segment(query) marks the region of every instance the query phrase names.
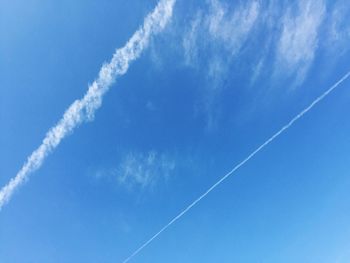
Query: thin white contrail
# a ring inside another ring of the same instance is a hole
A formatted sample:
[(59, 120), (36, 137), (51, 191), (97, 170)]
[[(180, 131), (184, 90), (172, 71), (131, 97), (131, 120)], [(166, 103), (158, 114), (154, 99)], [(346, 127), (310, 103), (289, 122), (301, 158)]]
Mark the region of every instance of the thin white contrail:
[(267, 140), (255, 150), (233, 168), (227, 173), (218, 181), (213, 185), (206, 191), (196, 199), (188, 206), (168, 223), (155, 234), (148, 240), (136, 250), (127, 258), (122, 262), (124, 263), (128, 262), (135, 256), (155, 239), (164, 231), (179, 219), (185, 214), (199, 202), (224, 181), (252, 158), (265, 147), (269, 144), (285, 131), (289, 128), (298, 120), (328, 95), (350, 76), (350, 71), (345, 74), (342, 78), (333, 85), (326, 91), (312, 102), (312, 103), (293, 118), (284, 126)]
[(0, 210), (10, 199), (16, 189), (27, 179), (30, 174), (39, 168), (43, 163), (46, 157), (58, 146), (62, 139), (72, 132), (78, 126), (84, 122), (93, 120), (95, 111), (101, 106), (103, 96), (108, 90), (118, 76), (124, 75), (127, 71), (131, 62), (138, 58), (147, 46), (152, 36), (162, 31), (171, 18), (173, 12), (173, 8), (176, 0), (160, 0), (154, 10), (146, 16), (143, 25), (139, 28), (122, 48), (116, 50), (110, 62), (103, 65), (96, 80), (90, 85), (87, 92), (82, 99), (75, 101), (66, 111), (63, 116), (54, 127), (50, 129), (43, 140), (41, 145), (32, 153), (14, 178), (11, 179), (8, 184), (3, 187), (0, 192)]

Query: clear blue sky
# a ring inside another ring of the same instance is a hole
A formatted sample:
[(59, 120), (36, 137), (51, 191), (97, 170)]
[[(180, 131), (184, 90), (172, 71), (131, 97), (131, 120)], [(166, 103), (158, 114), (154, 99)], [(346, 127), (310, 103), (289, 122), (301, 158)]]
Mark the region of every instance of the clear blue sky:
[[(67, 137), (18, 191), (0, 213), (0, 263), (120, 262), (130, 254), (216, 181), (345, 74), (350, 68), (350, 5), (347, 0), (249, 1), (214, 0), (200, 1), (178, 0), (171, 21), (163, 32), (153, 38), (141, 57), (132, 64), (126, 75), (118, 79), (107, 94), (93, 121), (82, 125)], [(350, 83), (349, 79), (284, 134), (261, 152), (134, 258), (132, 262), (194, 262), (343, 263), (350, 262), (350, 120)], [(122, 47), (156, 5), (156, 0), (80, 1), (0, 0), (0, 188), (13, 178), (32, 151), (38, 147), (46, 133), (60, 118), (70, 104), (84, 95), (89, 84), (96, 78), (102, 64), (110, 59), (116, 48)]]

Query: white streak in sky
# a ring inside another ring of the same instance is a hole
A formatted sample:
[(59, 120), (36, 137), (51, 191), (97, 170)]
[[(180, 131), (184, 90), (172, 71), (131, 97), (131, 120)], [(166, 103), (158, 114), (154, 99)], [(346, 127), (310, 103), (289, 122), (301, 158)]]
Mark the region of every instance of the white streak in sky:
[(308, 71), (314, 60), (318, 45), (320, 27), (326, 16), (326, 8), (323, 0), (318, 1), (308, 0), (301, 0), (297, 2), (298, 10), (296, 15), (292, 14), (292, 10), (288, 9), (286, 14), (282, 18), (283, 22), (283, 26), (280, 38), (278, 42), (277, 51), (277, 61), (276, 68), (277, 72), (281, 71), (285, 73), (286, 71), (290, 74), (296, 74), (297, 84), (301, 84), (304, 80)]
[(78, 126), (82, 123), (93, 119), (95, 111), (101, 106), (103, 97), (117, 77), (124, 75), (127, 71), (131, 62), (139, 57), (148, 44), (152, 35), (159, 33), (164, 28), (171, 18), (174, 4), (176, 0), (160, 0), (154, 10), (146, 16), (144, 23), (133, 35), (123, 48), (117, 49), (109, 63), (103, 65), (96, 80), (90, 85), (87, 92), (82, 99), (75, 101), (66, 111), (63, 116), (54, 127), (50, 129), (43, 140), (41, 145), (32, 153), (14, 178), (11, 179), (8, 184), (3, 187), (0, 192), (0, 210), (10, 199), (16, 189), (23, 183), (24, 183), (30, 174), (40, 168), (48, 154), (52, 152), (59, 144), (63, 138), (69, 134)]
[(259, 152), (273, 141), (280, 135), (288, 129), (297, 121), (301, 118), (315, 106), (333, 91), (343, 82), (350, 77), (350, 70), (338, 81), (333, 85), (326, 91), (312, 102), (312, 103), (293, 118), (284, 126), (261, 145), (249, 155), (245, 159), (239, 163), (206, 191), (195, 200), (181, 212), (162, 228), (148, 240), (136, 250), (127, 258), (122, 262), (124, 263), (128, 262), (135, 256), (155, 239), (164, 231), (178, 220), (212, 191), (229, 177), (241, 167), (244, 165)]

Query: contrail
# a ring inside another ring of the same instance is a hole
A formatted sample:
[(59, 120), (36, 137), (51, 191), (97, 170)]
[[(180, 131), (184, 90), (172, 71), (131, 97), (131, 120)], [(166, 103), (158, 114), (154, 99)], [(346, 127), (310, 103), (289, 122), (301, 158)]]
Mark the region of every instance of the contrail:
[(213, 190), (223, 182), (241, 167), (245, 164), (259, 152), (278, 137), (280, 135), (288, 129), (297, 121), (301, 118), (315, 106), (333, 91), (343, 82), (350, 77), (350, 71), (344, 75), (344, 76), (321, 95), (315, 99), (312, 103), (293, 118), (284, 126), (256, 149), (243, 160), (234, 167), (227, 173), (218, 181), (214, 184), (206, 191), (196, 199), (188, 206), (168, 223), (136, 250), (127, 258), (122, 262), (124, 263), (128, 262), (135, 256), (155, 239), (164, 231), (173, 224), (184, 215), (199, 202), (204, 198)]
[(176, 0), (160, 0), (154, 10), (147, 15), (142, 26), (137, 30), (123, 47), (116, 50), (110, 62), (103, 65), (96, 80), (89, 86), (86, 94), (80, 100), (76, 100), (65, 112), (63, 116), (56, 125), (48, 131), (40, 146), (32, 153), (14, 178), (13, 178), (0, 190), (0, 210), (10, 199), (16, 189), (27, 180), (30, 174), (40, 168), (48, 154), (52, 152), (66, 136), (72, 132), (75, 128), (84, 122), (93, 120), (95, 111), (101, 106), (103, 96), (109, 89), (117, 77), (124, 75), (127, 71), (131, 62), (138, 58), (147, 46), (151, 37), (163, 30), (166, 25), (172, 17), (173, 9)]

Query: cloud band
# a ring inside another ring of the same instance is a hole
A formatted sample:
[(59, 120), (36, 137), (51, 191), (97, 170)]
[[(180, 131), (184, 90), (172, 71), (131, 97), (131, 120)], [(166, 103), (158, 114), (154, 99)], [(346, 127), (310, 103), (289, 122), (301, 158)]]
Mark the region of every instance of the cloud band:
[(103, 65), (96, 80), (90, 85), (86, 94), (80, 99), (71, 104), (57, 124), (48, 131), (40, 146), (32, 153), (14, 178), (13, 178), (0, 190), (0, 210), (10, 199), (17, 188), (27, 180), (30, 174), (40, 168), (47, 156), (59, 145), (61, 141), (77, 127), (84, 122), (93, 120), (95, 111), (101, 106), (104, 94), (107, 92), (118, 76), (124, 75), (127, 71), (131, 62), (137, 59), (148, 45), (150, 38), (154, 35), (162, 31), (172, 17), (173, 7), (176, 0), (160, 0), (154, 10), (146, 16), (144, 23), (133, 35), (123, 47), (116, 50), (110, 62)]

